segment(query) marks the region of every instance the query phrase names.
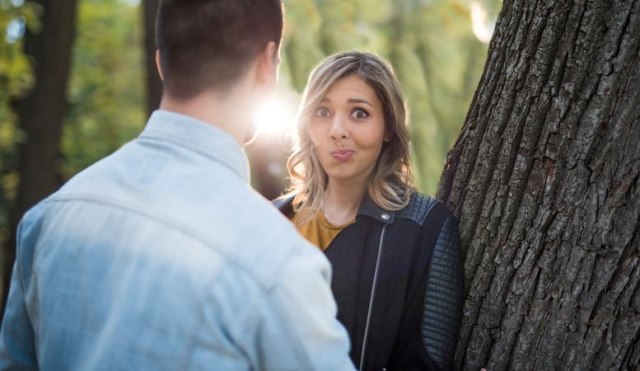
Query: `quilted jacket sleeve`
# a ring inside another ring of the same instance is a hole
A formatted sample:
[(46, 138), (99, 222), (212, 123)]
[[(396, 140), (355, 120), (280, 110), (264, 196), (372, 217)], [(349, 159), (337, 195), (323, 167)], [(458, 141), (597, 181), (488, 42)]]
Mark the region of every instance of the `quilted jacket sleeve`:
[(431, 265), (426, 287), (424, 307), (423, 322), (421, 333), (426, 352), (435, 363), (443, 370), (448, 370), (452, 368), (462, 316), (464, 293), (463, 258), (458, 237), (457, 222), (453, 215), (449, 215), (442, 226), (432, 254)]

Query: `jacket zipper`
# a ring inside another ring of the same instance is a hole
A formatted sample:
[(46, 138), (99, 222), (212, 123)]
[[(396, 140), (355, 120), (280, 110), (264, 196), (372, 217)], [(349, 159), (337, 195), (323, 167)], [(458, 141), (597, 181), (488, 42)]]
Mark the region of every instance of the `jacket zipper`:
[(363, 370), (366, 351), (367, 341), (372, 312), (374, 301), (379, 268), (380, 264), (384, 236), (386, 228), (386, 224), (384, 224), (380, 236), (380, 238), (376, 262), (373, 279), (370, 299), (368, 309), (363, 340), (363, 342), (360, 361), (359, 370)]

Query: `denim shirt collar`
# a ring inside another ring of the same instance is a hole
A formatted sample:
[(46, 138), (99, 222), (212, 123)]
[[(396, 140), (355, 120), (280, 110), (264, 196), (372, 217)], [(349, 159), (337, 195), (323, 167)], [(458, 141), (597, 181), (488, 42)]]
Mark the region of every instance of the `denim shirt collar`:
[(194, 151), (226, 166), (245, 182), (249, 183), (249, 169), (248, 160), (243, 149), (230, 134), (215, 126), (192, 117), (170, 111), (156, 110), (151, 115), (144, 129), (140, 135), (140, 139), (149, 139), (165, 141)]

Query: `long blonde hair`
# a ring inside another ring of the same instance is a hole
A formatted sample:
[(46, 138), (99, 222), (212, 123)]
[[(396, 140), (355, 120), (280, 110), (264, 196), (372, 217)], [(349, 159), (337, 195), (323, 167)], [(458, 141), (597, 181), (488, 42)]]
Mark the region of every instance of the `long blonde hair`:
[(307, 129), (311, 115), (320, 101), (337, 81), (348, 76), (357, 75), (376, 93), (382, 104), (386, 132), (391, 134), (390, 140), (384, 144), (371, 175), (367, 189), (369, 196), (379, 207), (389, 210), (398, 210), (406, 206), (414, 189), (414, 182), (410, 164), (409, 131), (407, 119), (408, 114), (403, 92), (391, 66), (381, 58), (371, 53), (352, 51), (332, 55), (316, 66), (310, 75), (302, 97), (297, 119), (297, 132), (293, 151), (287, 162), (287, 166), (290, 176), (290, 194), (294, 194), (293, 207), (298, 222), (303, 223), (314, 217), (322, 207), (328, 178), (317, 157)]

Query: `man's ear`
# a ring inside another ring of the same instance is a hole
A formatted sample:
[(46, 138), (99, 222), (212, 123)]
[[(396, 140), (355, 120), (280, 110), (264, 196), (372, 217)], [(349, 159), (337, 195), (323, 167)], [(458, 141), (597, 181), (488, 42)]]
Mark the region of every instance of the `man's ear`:
[(278, 66), (280, 62), (279, 49), (280, 48), (271, 40), (257, 57), (256, 64), (257, 69), (256, 74), (257, 82), (262, 85), (268, 85), (275, 86), (278, 78)]
[(161, 65), (160, 54), (159, 50), (156, 50), (155, 55), (155, 60), (158, 73), (160, 77), (160, 79), (164, 81), (164, 78), (162, 69)]

